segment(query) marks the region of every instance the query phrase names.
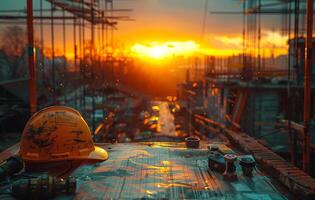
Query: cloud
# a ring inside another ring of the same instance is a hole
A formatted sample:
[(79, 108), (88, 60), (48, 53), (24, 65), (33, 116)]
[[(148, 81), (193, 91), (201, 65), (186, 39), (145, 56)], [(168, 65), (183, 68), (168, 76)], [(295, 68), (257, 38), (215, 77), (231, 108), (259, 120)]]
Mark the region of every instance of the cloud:
[[(264, 47), (270, 47), (283, 48), (287, 47), (287, 43), (288, 37), (282, 35), (278, 32), (268, 30), (264, 30), (266, 31), (263, 31), (261, 39), (261, 46)], [(239, 47), (237, 48), (242, 48), (243, 44), (243, 41), (242, 36), (218, 36), (213, 38), (215, 40), (225, 46), (225, 47), (234, 48)], [(251, 42), (247, 41), (245, 42), (248, 44), (252, 44)]]
[(220, 42), (226, 46), (242, 48), (243, 42), (242, 37), (238, 36), (232, 36), (234, 37), (226, 36), (217, 36), (219, 37), (215, 37), (215, 41), (216, 40)]
[(283, 48), (287, 46), (287, 42), (288, 38), (287, 36), (282, 36), (279, 32), (271, 31), (263, 31), (262, 41), (262, 45), (268, 47), (275, 46), (273, 47)]

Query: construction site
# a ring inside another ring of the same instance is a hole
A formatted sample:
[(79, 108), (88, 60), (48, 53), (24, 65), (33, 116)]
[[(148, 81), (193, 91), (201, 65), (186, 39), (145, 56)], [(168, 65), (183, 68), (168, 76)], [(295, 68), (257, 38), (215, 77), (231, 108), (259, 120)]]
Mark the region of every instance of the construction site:
[(174, 199), (255, 200), (314, 200), (315, 196), (315, 71), (314, 0), (145, 0), (1, 0), (0, 5), (0, 199)]

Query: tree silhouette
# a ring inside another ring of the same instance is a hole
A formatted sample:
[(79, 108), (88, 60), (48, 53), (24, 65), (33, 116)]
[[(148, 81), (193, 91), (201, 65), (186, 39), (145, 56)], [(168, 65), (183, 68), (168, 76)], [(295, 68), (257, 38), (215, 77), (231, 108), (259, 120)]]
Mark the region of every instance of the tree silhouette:
[(21, 56), (21, 55), (26, 47), (27, 46), (26, 31), (22, 27), (18, 26), (8, 26), (2, 31), (1, 38), (1, 47), (8, 56), (12, 57), (16, 57)]

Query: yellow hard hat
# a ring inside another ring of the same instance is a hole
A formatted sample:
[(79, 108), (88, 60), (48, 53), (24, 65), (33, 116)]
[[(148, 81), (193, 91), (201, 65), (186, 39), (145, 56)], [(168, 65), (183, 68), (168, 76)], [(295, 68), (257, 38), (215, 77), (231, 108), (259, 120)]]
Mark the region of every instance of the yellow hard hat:
[(20, 146), (20, 156), (26, 161), (36, 161), (43, 162), (56, 161), (80, 159), (103, 161), (108, 159), (108, 153), (103, 149), (94, 145), (89, 127), (79, 112), (71, 108), (63, 106), (52, 106), (43, 109), (36, 113), (30, 118), (25, 127), (22, 134)]

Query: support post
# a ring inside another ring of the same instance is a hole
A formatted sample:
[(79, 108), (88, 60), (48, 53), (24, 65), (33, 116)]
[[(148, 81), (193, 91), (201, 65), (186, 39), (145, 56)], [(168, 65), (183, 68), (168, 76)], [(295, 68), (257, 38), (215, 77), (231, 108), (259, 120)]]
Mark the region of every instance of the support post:
[(307, 173), (309, 172), (310, 156), (310, 128), (311, 110), (310, 112), (311, 104), (311, 79), (312, 57), (312, 44), (313, 22), (313, 0), (307, 0), (307, 28), (306, 49), (305, 48), (306, 53), (304, 71), (304, 124), (305, 128), (303, 140), (303, 170)]
[(95, 127), (95, 72), (94, 51), (94, 14), (94, 2), (95, 1), (91, 0), (91, 41), (90, 54), (91, 64), (92, 76), (90, 80), (89, 81), (89, 85), (91, 90), (92, 98), (92, 127), (93, 133), (94, 135)]
[(78, 87), (77, 89), (78, 74), (80, 74), (80, 70), (78, 70), (77, 63), (77, 45), (76, 40), (77, 42), (76, 36), (77, 38), (76, 27), (76, 19), (74, 19), (73, 24), (73, 36), (74, 52), (74, 65), (76, 77), (74, 81), (75, 98), (74, 103), (75, 108), (78, 109), (77, 101), (77, 97)]
[(51, 15), (50, 25), (51, 27), (51, 47), (52, 51), (51, 54), (52, 58), (51, 62), (52, 78), (52, 94), (53, 104), (54, 106), (57, 102), (56, 101), (56, 77), (55, 60), (55, 50), (54, 30), (54, 0), (52, 0), (51, 5), (51, 11), (50, 9)]
[(35, 66), (34, 45), (33, 26), (33, 1), (31, 0), (27, 0), (27, 22), (28, 42), (28, 53), (29, 81), (29, 89), (30, 111), (31, 115), (35, 113), (37, 108), (37, 103), (36, 84)]

